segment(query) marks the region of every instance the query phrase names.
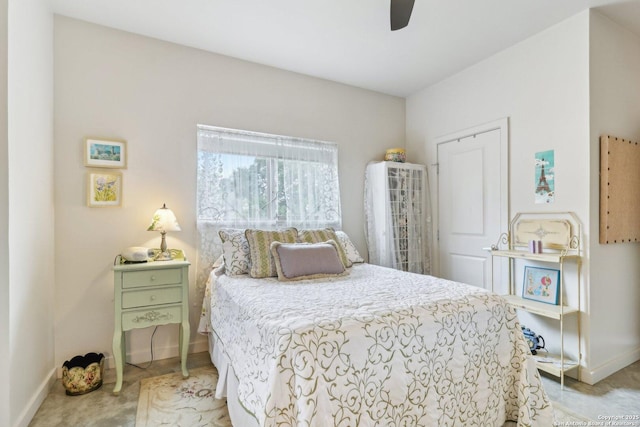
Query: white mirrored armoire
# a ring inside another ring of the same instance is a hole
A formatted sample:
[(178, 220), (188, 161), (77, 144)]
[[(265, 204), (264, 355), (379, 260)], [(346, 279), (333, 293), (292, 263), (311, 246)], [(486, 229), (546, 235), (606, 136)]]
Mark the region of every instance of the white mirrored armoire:
[(426, 166), (416, 164), (385, 161), (381, 162), (372, 162), (367, 165), (365, 175), (365, 233), (368, 247), (369, 263), (422, 274), (430, 274), (430, 245), (431, 225), (429, 191)]

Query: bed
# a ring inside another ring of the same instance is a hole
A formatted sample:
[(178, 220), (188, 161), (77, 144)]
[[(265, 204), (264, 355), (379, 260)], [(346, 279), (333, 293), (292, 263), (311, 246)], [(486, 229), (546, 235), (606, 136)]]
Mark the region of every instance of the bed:
[(351, 264), (344, 273), (293, 281), (284, 281), (277, 277), (252, 278), (249, 274), (230, 275), (224, 262), (212, 271), (206, 288), (199, 331), (209, 336), (211, 360), (220, 372), (216, 398), (227, 398), (230, 415), (235, 426), (501, 426), (511, 420), (519, 426), (553, 426), (552, 409), (522, 334), (516, 313), (501, 297), (483, 289), (426, 275), (413, 274), (360, 262)]

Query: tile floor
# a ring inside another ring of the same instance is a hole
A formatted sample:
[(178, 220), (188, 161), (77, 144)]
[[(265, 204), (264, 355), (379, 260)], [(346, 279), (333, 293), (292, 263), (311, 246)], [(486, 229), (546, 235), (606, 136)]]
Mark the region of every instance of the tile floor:
[[(102, 388), (84, 395), (67, 397), (60, 381), (56, 383), (28, 427), (51, 427), (55, 426), (74, 427), (135, 427), (135, 421), (140, 379), (180, 371), (180, 365), (178, 357), (153, 362), (147, 369), (141, 369), (130, 365), (126, 365), (122, 390), (118, 396), (113, 396), (112, 391), (115, 380), (115, 372), (111, 369), (105, 371)], [(557, 378), (543, 374), (544, 386), (550, 398), (576, 413), (602, 423), (593, 425), (607, 425), (602, 417), (630, 415), (640, 416), (640, 361), (635, 363), (592, 386), (566, 378), (564, 390), (561, 390), (560, 383)], [(191, 369), (211, 363), (207, 352), (188, 355), (188, 367)], [(640, 427), (639, 420), (627, 426)]]
[[(103, 380), (103, 385), (98, 389), (83, 395), (73, 396), (67, 396), (61, 382), (58, 380), (30, 423), (28, 427), (134, 427), (141, 379), (181, 371), (179, 357), (138, 364), (141, 368), (130, 365), (125, 365), (122, 389), (117, 397), (112, 392), (115, 382), (115, 369), (105, 369)], [(188, 370), (211, 364), (208, 351), (189, 355), (187, 361)]]
[[(606, 417), (625, 416), (633, 416), (640, 417), (640, 360), (602, 380), (593, 386), (565, 377), (565, 388), (561, 389), (559, 379), (545, 373), (542, 374), (544, 386), (550, 399), (563, 405), (572, 411), (599, 423), (592, 424), (606, 426)], [(640, 427), (640, 419), (633, 422), (617, 424), (613, 422), (608, 425), (626, 425), (630, 427)]]

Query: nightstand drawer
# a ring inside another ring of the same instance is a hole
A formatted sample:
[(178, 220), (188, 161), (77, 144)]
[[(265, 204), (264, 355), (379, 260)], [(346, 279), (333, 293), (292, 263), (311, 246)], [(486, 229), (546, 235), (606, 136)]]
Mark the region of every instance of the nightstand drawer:
[(182, 288), (178, 285), (177, 287), (157, 288), (145, 290), (139, 290), (124, 292), (122, 294), (122, 308), (124, 309), (136, 307), (140, 307), (173, 303), (179, 303), (182, 299)]
[(167, 324), (170, 323), (180, 323), (182, 320), (182, 308), (180, 304), (176, 306), (160, 307), (155, 307), (151, 309), (131, 310), (133, 311), (122, 312), (122, 330), (125, 331), (137, 328), (142, 328), (150, 326)]
[(140, 287), (173, 284), (178, 284), (182, 283), (182, 270), (178, 268), (173, 269), (158, 269), (150, 271), (139, 271), (123, 272), (122, 283), (123, 288)]

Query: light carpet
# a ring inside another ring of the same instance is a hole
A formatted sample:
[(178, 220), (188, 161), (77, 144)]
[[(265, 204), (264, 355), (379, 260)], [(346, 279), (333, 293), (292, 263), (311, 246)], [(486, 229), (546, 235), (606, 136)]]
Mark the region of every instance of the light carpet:
[[(218, 375), (215, 367), (209, 366), (191, 370), (189, 378), (183, 379), (180, 372), (145, 379), (141, 380), (141, 384), (136, 419), (136, 427), (153, 427), (157, 426), (190, 427), (210, 426), (217, 427), (232, 427), (225, 400), (214, 399)], [(586, 426), (590, 420), (572, 412), (563, 406), (554, 402), (555, 426)], [(514, 423), (508, 423), (504, 426), (516, 425)]]

